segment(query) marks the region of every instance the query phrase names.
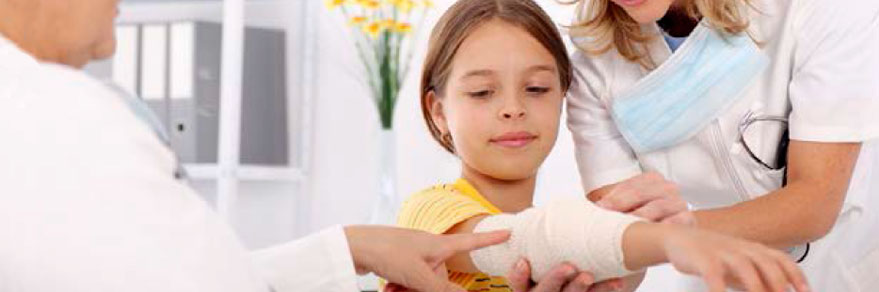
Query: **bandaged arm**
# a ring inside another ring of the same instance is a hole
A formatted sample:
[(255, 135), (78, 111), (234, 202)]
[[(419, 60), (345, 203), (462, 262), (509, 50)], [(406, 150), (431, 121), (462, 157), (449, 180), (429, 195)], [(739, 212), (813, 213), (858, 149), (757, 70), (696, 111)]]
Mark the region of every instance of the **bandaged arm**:
[(603, 209), (586, 200), (578, 199), (556, 201), (540, 208), (532, 208), (516, 214), (506, 214), (483, 217), (476, 225), (472, 232), (482, 232), (496, 230), (512, 230), (512, 238), (506, 243), (471, 252), (470, 257), (475, 268), (484, 273), (492, 275), (505, 275), (521, 257), (530, 261), (533, 280), (538, 281), (552, 268), (565, 262), (575, 265), (579, 270), (591, 272), (597, 281), (625, 276), (651, 265), (657, 264), (665, 261), (665, 256), (658, 243), (661, 235), (655, 224), (638, 223), (641, 219), (633, 216)]

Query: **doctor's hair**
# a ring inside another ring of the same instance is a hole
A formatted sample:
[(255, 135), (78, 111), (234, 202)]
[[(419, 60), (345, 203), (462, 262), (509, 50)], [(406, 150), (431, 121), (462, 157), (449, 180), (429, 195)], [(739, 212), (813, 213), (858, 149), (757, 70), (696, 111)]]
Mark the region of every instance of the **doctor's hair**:
[(460, 46), (471, 33), (481, 25), (492, 20), (499, 20), (522, 29), (542, 45), (555, 59), (562, 91), (567, 92), (573, 81), (572, 65), (564, 42), (555, 24), (542, 8), (532, 0), (460, 0), (447, 10), (432, 30), (422, 72), (420, 88), (421, 107), (424, 120), (434, 139), (447, 151), (454, 154), (455, 150), (450, 135), (439, 130), (432, 118), (428, 97), (431, 92), (439, 99), (444, 95), (453, 61)]
[[(609, 0), (574, 0), (561, 2), (567, 4), (577, 4), (576, 11), (577, 19), (570, 29), (571, 37), (584, 37), (590, 40), (586, 42), (575, 42), (578, 48), (590, 54), (598, 55), (614, 49), (627, 60), (638, 63), (646, 68), (655, 68), (656, 64), (650, 57), (647, 50), (647, 43), (653, 40), (658, 34), (643, 30), (642, 26), (629, 16), (623, 8)], [(745, 33), (749, 25), (749, 20), (746, 12), (750, 8), (754, 8), (752, 0), (685, 0), (682, 4), (683, 11), (693, 19), (704, 18), (712, 28), (730, 34)]]

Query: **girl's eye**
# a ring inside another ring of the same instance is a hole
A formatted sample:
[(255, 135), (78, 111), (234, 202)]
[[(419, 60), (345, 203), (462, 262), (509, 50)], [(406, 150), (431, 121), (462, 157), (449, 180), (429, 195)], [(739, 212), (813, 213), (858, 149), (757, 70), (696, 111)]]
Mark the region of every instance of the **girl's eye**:
[(492, 93), (494, 93), (490, 90), (481, 90), (483, 91), (478, 91), (470, 92), (467, 94), (471, 97), (476, 98), (485, 98), (491, 96)]
[(532, 86), (526, 88), (526, 92), (531, 93), (529, 94), (534, 94), (538, 95), (546, 93), (550, 91), (551, 89), (548, 87), (544, 87)]

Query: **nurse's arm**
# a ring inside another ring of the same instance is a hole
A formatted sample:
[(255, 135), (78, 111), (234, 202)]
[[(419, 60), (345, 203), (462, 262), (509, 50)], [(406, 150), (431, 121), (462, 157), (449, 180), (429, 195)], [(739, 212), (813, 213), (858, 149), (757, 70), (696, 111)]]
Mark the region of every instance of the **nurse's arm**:
[(783, 188), (753, 200), (722, 208), (695, 211), (698, 226), (728, 234), (760, 242), (778, 248), (787, 248), (819, 239), (826, 235), (834, 225), (841, 210), (860, 148), (861, 143), (824, 143), (797, 141), (791, 141), (788, 157), (788, 185)]

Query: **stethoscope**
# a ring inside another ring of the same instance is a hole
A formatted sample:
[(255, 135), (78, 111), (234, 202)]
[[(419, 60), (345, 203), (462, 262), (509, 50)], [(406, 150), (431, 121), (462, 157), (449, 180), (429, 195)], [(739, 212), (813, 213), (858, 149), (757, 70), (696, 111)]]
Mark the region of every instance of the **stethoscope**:
[[(788, 118), (779, 116), (756, 116), (749, 114), (739, 126), (739, 136), (740, 142), (747, 154), (756, 162), (767, 169), (772, 170), (783, 170), (782, 187), (787, 186), (787, 159), (788, 147), (790, 142), (789, 135)], [(783, 124), (784, 131), (777, 147), (775, 160), (770, 163), (763, 160), (749, 147), (744, 134), (749, 127), (758, 122), (775, 122)], [(797, 259), (796, 262), (801, 264), (807, 257), (810, 250), (810, 243), (793, 247), (786, 250), (791, 257)]]

